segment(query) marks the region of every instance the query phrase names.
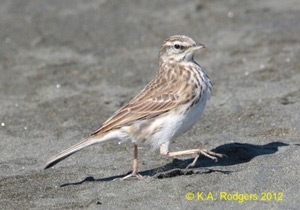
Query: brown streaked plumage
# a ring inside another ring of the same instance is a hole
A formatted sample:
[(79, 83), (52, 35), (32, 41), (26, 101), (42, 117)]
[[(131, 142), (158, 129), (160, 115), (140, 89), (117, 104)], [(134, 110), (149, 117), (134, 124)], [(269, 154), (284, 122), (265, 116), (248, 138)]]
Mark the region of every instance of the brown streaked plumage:
[(188, 167), (194, 166), (200, 154), (204, 155), (217, 161), (216, 156), (222, 157), (222, 155), (202, 149), (195, 149), (176, 152), (169, 152), (169, 145), (174, 139), (188, 130), (199, 120), (205, 107), (206, 102), (209, 98), (211, 89), (211, 83), (208, 77), (194, 60), (193, 56), (195, 51), (206, 47), (202, 44), (197, 44), (194, 40), (187, 36), (181, 35), (175, 35), (165, 40), (159, 52), (159, 67), (155, 77), (140, 93), (127, 104), (122, 107), (117, 111), (94, 132), (91, 137), (63, 151), (49, 160), (45, 165), (45, 169), (54, 165), (74, 153), (88, 146), (111, 139), (131, 140), (134, 144), (134, 151), (133, 172), (129, 175), (124, 177), (122, 180), (133, 176), (139, 178), (143, 177), (138, 173), (137, 160), (137, 145), (142, 144), (150, 144), (156, 148), (160, 147), (161, 154), (171, 157), (182, 155), (196, 154), (197, 155), (193, 162)]

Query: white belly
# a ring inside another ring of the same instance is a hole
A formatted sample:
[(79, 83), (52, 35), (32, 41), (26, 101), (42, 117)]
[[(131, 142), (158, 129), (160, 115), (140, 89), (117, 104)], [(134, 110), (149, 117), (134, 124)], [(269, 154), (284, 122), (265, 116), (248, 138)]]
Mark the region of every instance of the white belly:
[(188, 131), (201, 117), (205, 107), (206, 103), (207, 100), (205, 99), (206, 100), (201, 100), (198, 104), (191, 108), (185, 117), (184, 117), (180, 127), (179, 128), (175, 135), (175, 138), (184, 133)]
[(197, 104), (193, 107), (184, 115), (183, 114), (170, 116), (171, 115), (167, 115), (163, 117), (156, 120), (153, 124), (153, 128), (157, 128), (158, 125), (162, 128), (156, 132), (153, 136), (148, 139), (147, 143), (153, 144), (154, 148), (158, 148), (160, 145), (168, 142), (171, 143), (173, 139), (188, 131), (196, 122), (200, 119), (205, 107), (207, 99), (208, 99), (207, 94), (208, 93), (205, 93), (199, 103)]

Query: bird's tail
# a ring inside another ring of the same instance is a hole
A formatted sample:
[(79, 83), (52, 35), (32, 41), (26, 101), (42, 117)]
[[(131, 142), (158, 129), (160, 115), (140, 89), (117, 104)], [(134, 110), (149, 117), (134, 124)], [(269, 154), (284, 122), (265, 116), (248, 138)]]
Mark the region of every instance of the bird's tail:
[(54, 156), (48, 161), (44, 167), (44, 169), (50, 168), (66, 158), (84, 148), (103, 141), (107, 140), (106, 138), (102, 138), (106, 135), (96, 134), (98, 135), (92, 136), (72, 146), (65, 150)]

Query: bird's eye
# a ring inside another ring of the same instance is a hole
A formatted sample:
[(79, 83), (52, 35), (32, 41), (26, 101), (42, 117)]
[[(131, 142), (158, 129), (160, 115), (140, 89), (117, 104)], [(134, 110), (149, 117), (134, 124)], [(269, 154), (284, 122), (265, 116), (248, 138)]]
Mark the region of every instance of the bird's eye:
[(178, 44), (176, 44), (174, 45), (175, 49), (181, 49), (182, 47)]

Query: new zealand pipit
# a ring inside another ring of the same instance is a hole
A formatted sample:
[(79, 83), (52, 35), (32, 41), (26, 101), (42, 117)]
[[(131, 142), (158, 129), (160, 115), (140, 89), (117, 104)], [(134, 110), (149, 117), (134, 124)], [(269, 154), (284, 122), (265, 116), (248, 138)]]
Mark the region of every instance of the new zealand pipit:
[(139, 94), (128, 103), (115, 112), (107, 121), (88, 138), (77, 144), (63, 151), (50, 159), (45, 165), (45, 169), (54, 165), (76, 152), (88, 146), (108, 140), (113, 139), (131, 140), (134, 145), (134, 150), (133, 169), (132, 173), (122, 178), (122, 180), (132, 177), (143, 178), (138, 172), (137, 145), (144, 144), (149, 144), (156, 148), (160, 147), (160, 153), (169, 157), (196, 154), (194, 161), (188, 167), (194, 166), (200, 154), (204, 155), (214, 160), (224, 155), (201, 149), (194, 149), (175, 152), (169, 152), (169, 145), (175, 138), (189, 130), (200, 118), (202, 114), (211, 91), (211, 82), (208, 76), (194, 60), (193, 56), (195, 51), (205, 48), (205, 44), (196, 43), (192, 38), (182, 35), (174, 35), (165, 40), (159, 52), (159, 67), (155, 77)]

